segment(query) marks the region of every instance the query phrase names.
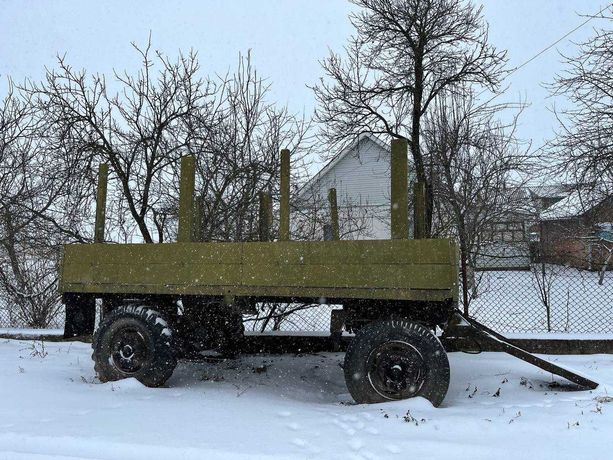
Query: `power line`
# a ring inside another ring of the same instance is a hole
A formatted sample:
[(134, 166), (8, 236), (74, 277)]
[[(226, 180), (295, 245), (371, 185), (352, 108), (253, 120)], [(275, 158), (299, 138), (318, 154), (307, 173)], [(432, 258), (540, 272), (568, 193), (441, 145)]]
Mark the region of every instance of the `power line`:
[(608, 8), (613, 7), (613, 3), (611, 3), (602, 8), (601, 10), (594, 14), (589, 16), (586, 20), (568, 32), (553, 43), (548, 46), (540, 51), (529, 59), (513, 69), (504, 77), (506, 78), (517, 71), (536, 59), (559, 43), (578, 30), (602, 13)]
[[(613, 3), (610, 3), (592, 15), (589, 16), (586, 20), (543, 49), (533, 56), (511, 70), (504, 76), (503, 80), (507, 78), (514, 73), (527, 65), (539, 57), (552, 48), (588, 23), (609, 8), (613, 8)], [(488, 104), (502, 94), (506, 93), (506, 90), (496, 94), (482, 105), (486, 105)], [(478, 97), (488, 91), (484, 89), (475, 97)]]

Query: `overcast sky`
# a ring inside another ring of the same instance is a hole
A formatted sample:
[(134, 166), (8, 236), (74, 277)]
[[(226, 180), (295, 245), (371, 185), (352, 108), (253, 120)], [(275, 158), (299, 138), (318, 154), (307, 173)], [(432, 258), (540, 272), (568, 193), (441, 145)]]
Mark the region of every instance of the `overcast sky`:
[[(312, 92), (305, 86), (315, 83), (322, 73), (318, 61), (327, 55), (329, 48), (339, 52), (353, 30), (347, 18), (352, 6), (344, 0), (271, 0), (117, 1), (72, 1), (0, 0), (0, 96), (6, 92), (6, 76), (19, 80), (28, 77), (39, 79), (44, 75), (44, 66), (53, 66), (56, 53), (67, 53), (68, 60), (73, 66), (86, 68), (89, 72), (108, 72), (112, 69), (136, 68), (138, 58), (129, 46), (132, 40), (144, 44), (151, 30), (154, 47), (172, 55), (180, 49), (198, 51), (203, 71), (207, 73), (223, 73), (236, 64), (238, 53), (251, 49), (258, 72), (271, 79), (275, 100), (289, 105), (293, 110), (310, 112), (314, 109)], [(521, 64), (585, 20), (577, 14), (595, 13), (608, 3), (596, 0), (483, 0), (485, 18), (490, 23), (490, 43), (509, 51), (510, 67)], [(547, 108), (553, 104), (542, 84), (550, 81), (562, 69), (558, 52), (574, 53), (573, 41), (587, 40), (595, 26), (604, 25), (598, 20), (593, 20), (554, 48), (511, 76), (506, 100), (526, 99), (532, 106), (523, 114), (519, 134), (526, 139), (531, 139), (538, 148), (552, 133), (556, 120)]]

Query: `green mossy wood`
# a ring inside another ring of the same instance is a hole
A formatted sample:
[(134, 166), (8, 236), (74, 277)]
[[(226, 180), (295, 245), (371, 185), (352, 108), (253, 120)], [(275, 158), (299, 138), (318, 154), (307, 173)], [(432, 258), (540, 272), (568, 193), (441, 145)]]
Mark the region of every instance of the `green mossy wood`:
[(98, 180), (96, 198), (96, 209), (94, 233), (94, 242), (99, 243), (103, 243), (104, 241), (106, 210), (107, 184), (108, 184), (108, 164), (99, 164)]
[(127, 293), (131, 294), (243, 296), (325, 299), (377, 299), (427, 301), (457, 300), (456, 244), (448, 239), (427, 240), (309, 241), (227, 243), (184, 243), (105, 245), (101, 244), (65, 246), (60, 282), (60, 292), (103, 294)]

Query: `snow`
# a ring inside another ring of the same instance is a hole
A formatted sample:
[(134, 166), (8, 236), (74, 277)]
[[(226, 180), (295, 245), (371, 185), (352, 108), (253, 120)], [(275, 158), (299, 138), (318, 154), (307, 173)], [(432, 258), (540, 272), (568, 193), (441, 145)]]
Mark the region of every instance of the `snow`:
[(541, 212), (540, 219), (545, 221), (550, 220), (566, 219), (583, 215), (586, 212), (599, 204), (604, 200), (610, 196), (610, 192), (604, 190), (575, 190), (567, 196)]
[(59, 336), (63, 335), (64, 330), (55, 328), (47, 329), (21, 328), (0, 328), (0, 335), (5, 335), (32, 336), (51, 335), (55, 335)]
[(0, 459), (148, 459), (386, 459), (429, 458), (485, 459), (510, 457), (571, 459), (586, 458), (609, 458), (610, 434), (613, 429), (613, 358), (607, 355), (547, 357), (557, 363), (573, 367), (602, 383), (596, 391), (572, 391), (567, 382), (502, 353), (450, 354), (452, 373), (450, 390), (441, 408), (435, 409), (423, 398), (373, 405), (354, 405), (344, 387), (341, 352), (301, 355), (257, 355), (226, 362), (182, 362), (165, 388), (149, 389), (133, 379), (103, 384), (95, 380), (89, 345), (77, 342), (51, 343), (2, 339), (0, 345)]
[(586, 341), (609, 340), (613, 340), (613, 335), (610, 333), (583, 333), (561, 332), (530, 332), (528, 333), (505, 333), (504, 336), (509, 339), (541, 340), (581, 340)]

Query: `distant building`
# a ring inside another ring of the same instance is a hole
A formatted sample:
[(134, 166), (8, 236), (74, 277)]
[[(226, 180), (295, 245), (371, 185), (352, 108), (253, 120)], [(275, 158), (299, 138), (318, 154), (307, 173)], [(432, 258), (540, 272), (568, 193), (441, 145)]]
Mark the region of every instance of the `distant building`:
[(540, 242), (543, 260), (550, 263), (561, 264), (578, 268), (592, 270), (600, 270), (610, 251), (613, 250), (613, 196), (603, 191), (585, 190), (578, 189), (540, 213)]
[(553, 185), (533, 185), (514, 188), (509, 191), (512, 208), (500, 219), (483, 232), (480, 253), (477, 259), (477, 268), (483, 270), (528, 270), (538, 251), (538, 243), (540, 239), (539, 214), (544, 210), (563, 199), (571, 193), (573, 186), (566, 184), (557, 184)]

